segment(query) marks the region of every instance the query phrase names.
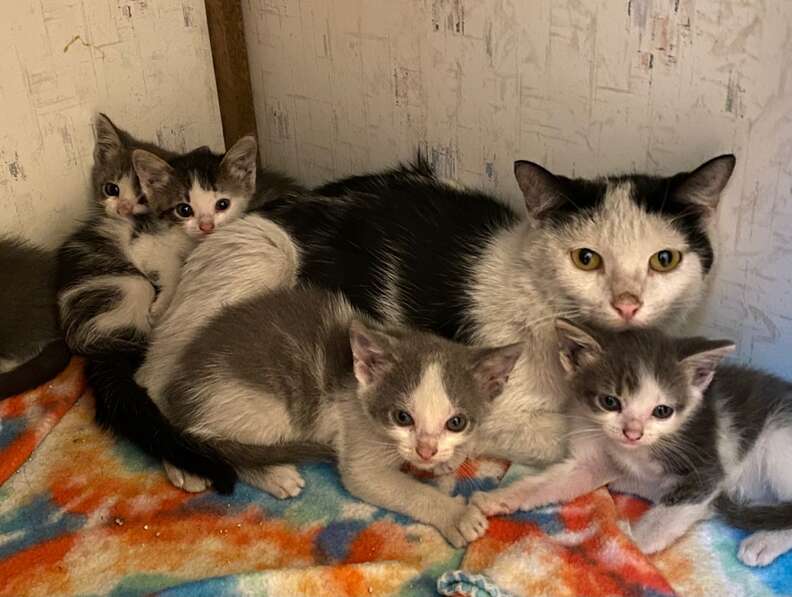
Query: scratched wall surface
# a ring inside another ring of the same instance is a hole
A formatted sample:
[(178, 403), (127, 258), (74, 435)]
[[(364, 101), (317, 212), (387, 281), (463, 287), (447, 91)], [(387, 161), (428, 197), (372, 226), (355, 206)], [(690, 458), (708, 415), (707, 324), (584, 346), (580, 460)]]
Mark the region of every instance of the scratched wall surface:
[(442, 174), (519, 200), (511, 169), (514, 158), (534, 159), (563, 174), (591, 175), (612, 171), (644, 171), (666, 173), (693, 166), (716, 154), (733, 151), (738, 155), (738, 167), (719, 214), (719, 268), (703, 322), (705, 332), (737, 338), (741, 358), (792, 375), (792, 153), (792, 3), (788, 0), (364, 0), (245, 0), (244, 7), (259, 130), (265, 160), (310, 183), (381, 166), (409, 157), (417, 145), (425, 148)]
[(0, 11), (0, 212), (0, 233), (13, 232), (46, 244), (54, 245), (79, 222), (89, 199), (88, 185), (93, 145), (92, 117), (96, 110), (104, 111), (118, 124), (136, 135), (178, 150), (204, 144), (221, 151), (223, 143), (203, 0), (43, 0), (34, 2), (3, 2)]

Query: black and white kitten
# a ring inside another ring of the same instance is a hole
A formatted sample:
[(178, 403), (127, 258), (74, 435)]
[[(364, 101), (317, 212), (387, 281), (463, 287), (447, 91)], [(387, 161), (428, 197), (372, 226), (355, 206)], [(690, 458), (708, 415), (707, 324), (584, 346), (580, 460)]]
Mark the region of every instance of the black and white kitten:
[(96, 418), (100, 424), (132, 442), (152, 456), (177, 462), (185, 468), (216, 478), (220, 489), (232, 473), (194, 450), (169, 425), (149, 399), (140, 400), (141, 389), (134, 383), (133, 375), (142, 360), (152, 324), (167, 307), (178, 282), (183, 261), (199, 240), (243, 213), (255, 190), (257, 145), (252, 136), (241, 139), (224, 155), (214, 154), (204, 147), (178, 157), (137, 141), (100, 115), (96, 124), (97, 138), (92, 176), (96, 205), (93, 216), (64, 244), (59, 253), (59, 309), (66, 342), (74, 353), (90, 356), (86, 371), (96, 399)]
[(59, 329), (56, 302), (56, 256), (54, 251), (45, 249), (15, 237), (0, 237), (0, 398), (4, 398), (33, 388), (50, 380), (66, 366), (71, 356)]
[(586, 180), (555, 176), (534, 162), (516, 162), (515, 171), (528, 213), (520, 214), (487, 194), (450, 185), (438, 179), (424, 159), (400, 169), (333, 182), (316, 190), (316, 195), (275, 200), (258, 211), (287, 230), (297, 244), (300, 257), (300, 280), (343, 293), (356, 308), (383, 322), (416, 326), (459, 341), (483, 345), (501, 345), (524, 341), (528, 348), (515, 367), (509, 386), (481, 427), (475, 451), (522, 462), (549, 461), (561, 456), (565, 423), (560, 413), (566, 386), (555, 353), (555, 336), (551, 321), (560, 316), (586, 317), (613, 329), (679, 322), (700, 301), (714, 256), (707, 228), (736, 161), (730, 154), (715, 158), (691, 172), (665, 177), (629, 175)]
[(653, 553), (668, 547), (697, 522), (719, 512), (734, 526), (756, 531), (742, 542), (737, 557), (748, 566), (765, 566), (792, 547), (792, 384), (771, 375), (744, 367), (718, 364), (735, 347), (731, 341), (700, 338), (673, 338), (655, 329), (614, 332), (584, 328), (562, 320), (557, 323), (560, 359), (576, 399), (571, 407), (570, 457), (535, 477), (528, 477), (493, 492), (475, 494), (472, 501), (487, 514), (526, 510), (553, 502), (570, 500), (603, 485), (649, 498), (657, 503), (633, 527), (634, 540), (644, 552)]
[(503, 388), (522, 347), (470, 348), (427, 333), (398, 328), (381, 328), (355, 311), (340, 294), (300, 287), (272, 290), (223, 308), (185, 347), (160, 402), (171, 422), (224, 456), (243, 479), (281, 499), (298, 495), (305, 483), (293, 463), (324, 456), (337, 457), (343, 485), (358, 498), (434, 526), (457, 548), (477, 538), (486, 530), (486, 521), (479, 511), (400, 470), (406, 464), (428, 471), (459, 460), (460, 451)]

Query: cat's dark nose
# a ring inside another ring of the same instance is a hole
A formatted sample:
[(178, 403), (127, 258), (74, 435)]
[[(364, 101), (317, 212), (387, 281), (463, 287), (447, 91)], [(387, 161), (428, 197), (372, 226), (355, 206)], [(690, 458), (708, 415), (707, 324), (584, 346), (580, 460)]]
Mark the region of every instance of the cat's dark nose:
[(626, 322), (632, 320), (642, 304), (641, 299), (630, 293), (623, 293), (616, 297), (615, 297), (611, 303), (612, 306)]
[(436, 446), (426, 445), (422, 445), (420, 444), (416, 446), (416, 453), (424, 460), (430, 460), (438, 451)]
[(632, 441), (636, 441), (641, 439), (643, 435), (643, 431), (634, 429), (627, 429), (623, 429), (623, 433), (625, 437)]

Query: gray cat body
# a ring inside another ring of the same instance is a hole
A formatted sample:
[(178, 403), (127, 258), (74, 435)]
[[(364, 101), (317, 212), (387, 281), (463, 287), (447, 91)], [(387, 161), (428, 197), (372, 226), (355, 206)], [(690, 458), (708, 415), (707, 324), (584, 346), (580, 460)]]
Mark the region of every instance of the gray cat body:
[(6, 397), (32, 388), (53, 378), (68, 362), (70, 354), (63, 342), (59, 327), (56, 303), (56, 255), (54, 251), (43, 249), (17, 238), (5, 237), (0, 239), (0, 397)]
[(575, 399), (570, 406), (570, 457), (539, 475), (526, 478), (496, 491), (474, 495), (473, 502), (487, 514), (503, 513), (571, 499), (607, 484), (613, 489), (637, 494), (657, 502), (633, 527), (633, 537), (643, 552), (659, 552), (684, 535), (695, 523), (718, 513), (735, 526), (756, 531), (742, 542), (737, 556), (747, 565), (767, 565), (792, 546), (792, 384), (766, 373), (734, 365), (719, 365), (720, 360), (735, 348), (731, 341), (671, 337), (655, 329), (614, 333), (561, 321), (558, 325), (560, 359)]
[(282, 499), (297, 495), (305, 483), (293, 464), (307, 459), (336, 458), (344, 486), (356, 497), (437, 527), (452, 544), (459, 546), (480, 536), (487, 528), (479, 511), (402, 471), (403, 465), (446, 472), (464, 460), (464, 445), (475, 433), (492, 402), (498, 398), (522, 346), (474, 349), (426, 333), (400, 328), (382, 328), (355, 311), (341, 295), (311, 288), (283, 288), (261, 293), (224, 308), (187, 343), (159, 402), (166, 416), (180, 429), (224, 455), (244, 480)]

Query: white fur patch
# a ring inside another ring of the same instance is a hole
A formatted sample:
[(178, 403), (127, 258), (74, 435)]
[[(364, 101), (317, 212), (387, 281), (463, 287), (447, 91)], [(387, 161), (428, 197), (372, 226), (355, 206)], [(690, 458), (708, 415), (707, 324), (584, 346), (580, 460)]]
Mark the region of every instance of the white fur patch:
[(159, 403), (162, 393), (183, 350), (202, 326), (226, 305), (234, 304), (268, 289), (290, 286), (295, 283), (299, 257), (296, 247), (284, 230), (272, 222), (256, 215), (250, 215), (228, 225), (199, 244), (186, 260), (171, 306), (154, 328), (146, 359), (136, 375), (137, 382), (147, 388), (151, 397)]

